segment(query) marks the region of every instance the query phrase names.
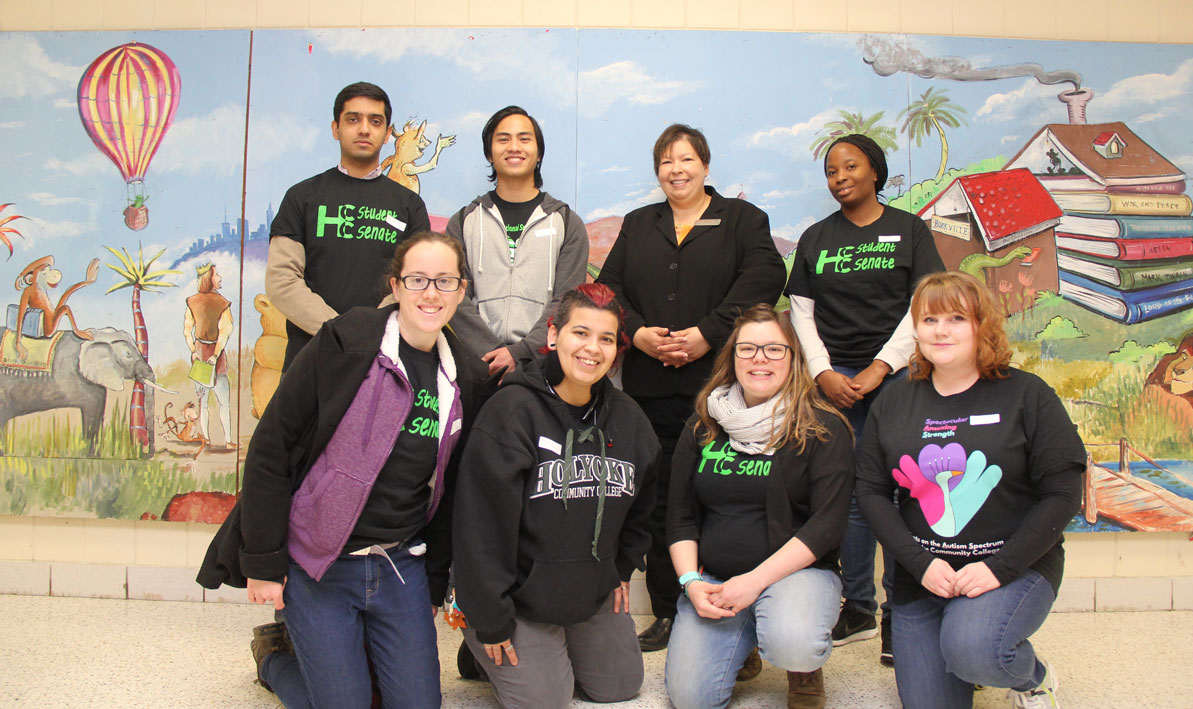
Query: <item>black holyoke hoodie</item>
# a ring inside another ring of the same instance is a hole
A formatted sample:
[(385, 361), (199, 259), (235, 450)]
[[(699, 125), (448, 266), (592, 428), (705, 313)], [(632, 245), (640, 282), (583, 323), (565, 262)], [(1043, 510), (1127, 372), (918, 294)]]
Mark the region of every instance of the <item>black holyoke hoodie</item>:
[[(543, 623), (569, 625), (589, 619), (620, 581), (629, 579), (635, 568), (642, 569), (650, 540), (648, 521), (655, 502), (655, 475), (660, 448), (648, 420), (636, 404), (604, 378), (592, 388), (595, 395), (582, 420), (552, 391), (545, 375), (546, 359), (538, 358), (506, 376), (505, 383), (479, 413), (461, 463), (454, 513), (454, 570), (459, 606), (483, 643), (497, 643), (512, 637), (516, 616)], [(572, 467), (565, 466), (565, 451), (571, 438)], [(599, 534), (596, 528), (599, 507), (602, 513)]]

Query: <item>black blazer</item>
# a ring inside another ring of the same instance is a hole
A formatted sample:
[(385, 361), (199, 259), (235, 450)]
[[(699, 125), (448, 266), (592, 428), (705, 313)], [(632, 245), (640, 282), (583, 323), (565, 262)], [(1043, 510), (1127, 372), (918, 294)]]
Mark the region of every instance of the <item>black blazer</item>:
[(773, 242), (766, 213), (742, 199), (725, 198), (708, 186), (704, 187), (711, 198), (709, 206), (681, 244), (677, 243), (672, 210), (667, 201), (636, 209), (625, 216), (622, 228), (596, 281), (612, 288), (627, 311), (627, 334), (631, 337), (642, 326), (659, 326), (677, 330), (697, 325), (712, 349), (703, 358), (679, 368), (667, 367), (632, 346), (626, 354), (623, 366), (623, 389), (634, 397), (694, 396), (710, 373), (715, 355), (732, 332), (734, 320), (744, 310), (759, 303), (775, 303), (782, 293), (787, 277), (785, 266)]

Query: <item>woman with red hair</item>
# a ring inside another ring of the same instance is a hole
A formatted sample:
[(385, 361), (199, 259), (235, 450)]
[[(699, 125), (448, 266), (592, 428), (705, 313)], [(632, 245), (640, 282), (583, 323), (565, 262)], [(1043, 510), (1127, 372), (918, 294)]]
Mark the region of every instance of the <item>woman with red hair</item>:
[(1038, 658), (1028, 638), (1043, 624), (1056, 597), (1064, 570), (1063, 529), (1080, 507), (1085, 456), (1081, 439), (1056, 393), (1039, 377), (1010, 367), (1011, 353), (1003, 327), (1003, 316), (985, 287), (969, 274), (946, 272), (924, 277), (910, 301), (917, 342), (907, 380), (892, 383), (872, 406), (859, 449), (856, 500), (881, 543), (894, 554), (893, 623), (894, 665), (899, 694), (905, 708), (971, 707), (974, 685), (1009, 688), (1015, 707), (1056, 707), (1057, 679), (1052, 667)]
[(587, 283), (565, 292), (547, 330), (547, 354), (506, 375), (502, 387), (481, 410), (464, 453), (454, 516), (454, 569), (458, 603), (467, 618), (466, 641), (503, 707), (566, 707), (576, 687), (591, 702), (625, 701), (638, 693), (644, 676), (641, 653), (629, 611), (629, 580), (634, 570), (643, 568), (650, 537), (648, 522), (655, 499), (654, 480), (660, 446), (645, 416), (631, 398), (613, 386), (606, 375), (627, 345), (624, 312), (607, 286)]

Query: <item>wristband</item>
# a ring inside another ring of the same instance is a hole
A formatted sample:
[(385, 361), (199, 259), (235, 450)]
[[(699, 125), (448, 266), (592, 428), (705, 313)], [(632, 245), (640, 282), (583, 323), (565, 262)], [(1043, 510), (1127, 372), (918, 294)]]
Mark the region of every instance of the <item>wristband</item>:
[(686, 573), (679, 577), (678, 582), (683, 588), (685, 595), (687, 594), (687, 587), (691, 582), (703, 580), (702, 575), (697, 571), (696, 571)]

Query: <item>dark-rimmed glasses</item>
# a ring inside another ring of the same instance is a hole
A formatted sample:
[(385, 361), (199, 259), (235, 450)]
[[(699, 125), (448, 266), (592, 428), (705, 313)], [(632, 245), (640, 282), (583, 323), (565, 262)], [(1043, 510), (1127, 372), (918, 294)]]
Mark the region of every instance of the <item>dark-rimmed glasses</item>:
[(462, 277), (443, 276), (432, 279), (425, 276), (415, 275), (404, 276), (400, 280), (408, 291), (425, 291), (433, 281), (436, 289), (440, 292), (454, 292), (458, 290), (462, 281)]
[(791, 347), (785, 344), (770, 344), (762, 345), (746, 342), (737, 342), (734, 347), (734, 352), (737, 357), (741, 359), (753, 359), (760, 349), (763, 353), (764, 357), (769, 360), (781, 360), (785, 358)]

